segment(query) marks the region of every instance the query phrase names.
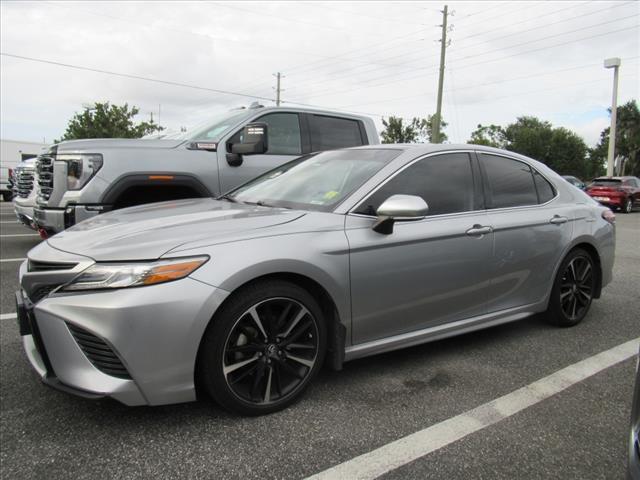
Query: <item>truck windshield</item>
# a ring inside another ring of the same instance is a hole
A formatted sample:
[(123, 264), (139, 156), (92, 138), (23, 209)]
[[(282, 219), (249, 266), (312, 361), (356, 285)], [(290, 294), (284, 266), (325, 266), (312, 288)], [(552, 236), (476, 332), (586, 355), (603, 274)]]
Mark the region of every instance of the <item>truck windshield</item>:
[(400, 154), (403, 150), (391, 149), (355, 149), (349, 150), (327, 151), (296, 159), (261, 176), (240, 187), (229, 194), (225, 198), (245, 203), (277, 207), (322, 211), (330, 211), (389, 162)]
[(219, 140), (224, 133), (248, 116), (248, 110), (245, 109), (241, 110), (237, 110), (221, 113), (184, 132), (175, 132), (162, 137), (164, 139), (187, 140)]

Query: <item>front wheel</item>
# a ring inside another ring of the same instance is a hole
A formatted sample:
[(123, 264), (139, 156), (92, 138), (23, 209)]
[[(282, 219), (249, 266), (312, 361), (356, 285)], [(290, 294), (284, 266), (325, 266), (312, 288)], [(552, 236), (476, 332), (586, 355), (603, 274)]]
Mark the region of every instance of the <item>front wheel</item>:
[(623, 208), (623, 212), (626, 214), (628, 214), (632, 212), (633, 208), (633, 200), (631, 197), (626, 200)]
[(298, 399), (323, 364), (326, 342), (326, 331), (321, 309), (313, 297), (305, 290), (292, 283), (281, 281), (265, 281), (247, 287), (235, 293), (215, 316), (203, 339), (199, 359), (200, 379), (207, 392), (223, 407), (234, 412), (247, 415), (261, 415), (281, 410)]
[(582, 321), (588, 312), (595, 292), (597, 275), (594, 262), (591, 256), (586, 250), (576, 249), (569, 253), (563, 261), (557, 274), (552, 291), (548, 309), (546, 315), (549, 322), (557, 326), (568, 327), (576, 325)]

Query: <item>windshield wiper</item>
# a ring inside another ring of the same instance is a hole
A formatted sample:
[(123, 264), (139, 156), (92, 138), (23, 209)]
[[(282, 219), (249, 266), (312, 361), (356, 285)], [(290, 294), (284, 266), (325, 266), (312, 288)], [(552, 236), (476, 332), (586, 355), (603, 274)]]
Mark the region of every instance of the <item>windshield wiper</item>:
[(238, 200), (228, 194), (225, 194), (221, 196), (216, 198), (216, 200), (226, 200), (232, 203), (238, 203)]

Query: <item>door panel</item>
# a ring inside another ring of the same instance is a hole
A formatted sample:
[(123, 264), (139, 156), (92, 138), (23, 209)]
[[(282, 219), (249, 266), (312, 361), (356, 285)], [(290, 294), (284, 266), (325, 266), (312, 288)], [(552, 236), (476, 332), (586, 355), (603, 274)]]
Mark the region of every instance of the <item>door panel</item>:
[(488, 212), (489, 221), (494, 229), (494, 252), (492, 268), (492, 280), (489, 296), (488, 312), (492, 312), (535, 303), (541, 301), (549, 290), (554, 279), (554, 269), (560, 260), (565, 247), (571, 242), (573, 226), (573, 211), (567, 207), (558, 207), (540, 206), (540, 207)]
[(431, 217), (421, 221), (397, 222), (391, 235), (382, 235), (371, 230), (372, 219), (348, 215), (346, 219), (346, 232), (350, 247), (352, 314), (352, 342), (356, 344), (420, 329), (485, 313), (487, 296), (490, 281), (489, 270), (493, 235), (469, 236), (465, 232), (475, 225), (489, 225), (485, 212)]

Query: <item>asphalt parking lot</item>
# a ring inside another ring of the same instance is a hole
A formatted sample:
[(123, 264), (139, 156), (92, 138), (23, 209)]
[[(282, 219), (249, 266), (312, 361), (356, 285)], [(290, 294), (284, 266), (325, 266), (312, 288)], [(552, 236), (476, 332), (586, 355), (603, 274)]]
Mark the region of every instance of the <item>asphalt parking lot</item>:
[[(534, 318), (430, 344), (346, 363), (343, 372), (323, 372), (300, 402), (284, 411), (264, 417), (244, 418), (226, 413), (208, 401), (161, 407), (126, 407), (110, 400), (89, 401), (44, 387), (27, 363), (14, 317), (13, 293), (17, 288), (17, 273), (21, 258), (41, 240), (33, 232), (15, 223), (10, 204), (0, 201), (0, 288), (0, 454), (2, 478), (182, 478), (302, 479), (478, 407), (580, 361), (640, 337), (640, 211), (617, 215), (617, 241), (614, 279), (580, 325), (570, 329), (556, 329)], [(463, 478), (624, 478), (630, 406), (636, 360), (630, 358), (601, 371), (534, 405), (383, 475), (384, 479)]]

